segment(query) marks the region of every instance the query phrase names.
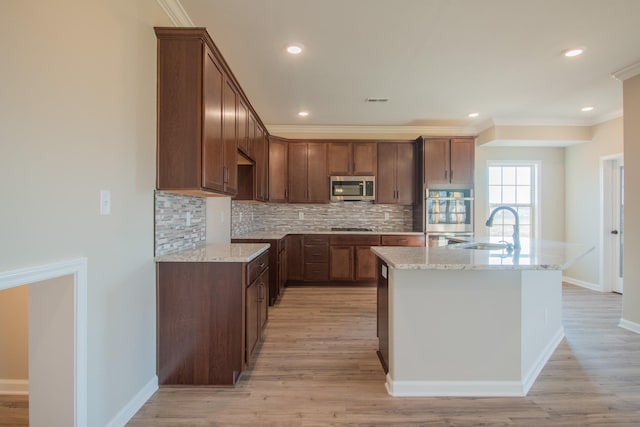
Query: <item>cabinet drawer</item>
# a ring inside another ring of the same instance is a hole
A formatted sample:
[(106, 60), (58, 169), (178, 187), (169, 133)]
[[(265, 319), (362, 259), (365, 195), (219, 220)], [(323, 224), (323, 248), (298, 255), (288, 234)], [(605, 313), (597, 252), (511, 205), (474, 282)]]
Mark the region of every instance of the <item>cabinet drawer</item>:
[(247, 285), (250, 285), (260, 274), (264, 269), (268, 267), (269, 263), (268, 261), (269, 249), (250, 262), (247, 267), (247, 274), (248, 278)]
[(304, 235), (304, 245), (328, 245), (329, 241), (329, 235)]
[(329, 268), (328, 263), (311, 263), (305, 262), (304, 271), (304, 281), (329, 281)]
[(380, 243), (380, 235), (331, 235), (330, 240), (330, 245), (343, 245), (366, 246), (378, 246)]
[(304, 259), (305, 263), (323, 263), (328, 262), (329, 256), (329, 246), (308, 246), (304, 245)]
[(425, 235), (382, 235), (381, 238), (381, 246), (425, 246)]

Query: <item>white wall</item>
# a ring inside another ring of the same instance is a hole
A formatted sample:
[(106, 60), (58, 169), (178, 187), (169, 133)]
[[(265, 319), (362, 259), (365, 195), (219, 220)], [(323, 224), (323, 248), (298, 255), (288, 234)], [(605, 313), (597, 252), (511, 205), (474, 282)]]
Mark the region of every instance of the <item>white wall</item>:
[(591, 245), (597, 248), (579, 260), (563, 274), (568, 277), (594, 287), (600, 287), (600, 226), (602, 222), (600, 204), (600, 162), (602, 157), (623, 153), (623, 119), (619, 118), (593, 126), (593, 136), (591, 142), (576, 145), (566, 148), (566, 200), (565, 204), (566, 214), (566, 241)]
[(477, 236), (488, 236), (488, 230), (484, 223), (488, 217), (487, 182), (487, 161), (492, 160), (515, 160), (540, 161), (540, 186), (539, 190), (540, 208), (540, 225), (538, 237), (546, 240), (565, 241), (565, 229), (564, 225), (565, 211), (564, 201), (565, 195), (564, 189), (565, 169), (565, 148), (549, 147), (494, 147), (483, 145), (476, 147), (475, 156), (475, 206), (474, 231)]
[[(61, 0), (54, 2), (24, 2), (20, 0), (3, 0), (0, 16), (0, 49), (2, 56), (0, 98), (0, 192), (3, 207), (0, 212), (0, 271), (83, 256), (88, 257), (88, 425), (106, 425), (155, 375), (155, 268), (153, 260), (153, 194), (155, 175), (155, 142), (156, 42), (152, 26), (171, 24), (155, 0)], [(99, 216), (99, 191), (103, 189), (112, 190), (112, 216)]]
[(623, 319), (632, 323), (632, 328), (640, 334), (640, 262), (640, 224), (637, 219), (640, 218), (640, 199), (636, 186), (640, 181), (640, 168), (637, 167), (636, 162), (640, 162), (640, 74), (623, 82), (623, 102), (625, 115), (624, 128), (625, 178), (625, 201), (624, 214), (626, 219), (624, 228), (625, 240), (624, 264), (625, 268), (624, 277)]

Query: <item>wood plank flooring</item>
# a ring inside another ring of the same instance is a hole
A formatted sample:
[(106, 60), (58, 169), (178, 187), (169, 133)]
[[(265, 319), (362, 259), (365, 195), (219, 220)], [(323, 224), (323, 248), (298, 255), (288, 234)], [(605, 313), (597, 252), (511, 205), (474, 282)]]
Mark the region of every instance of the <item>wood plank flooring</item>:
[[(640, 426), (640, 336), (617, 327), (621, 311), (620, 295), (598, 293), (566, 284), (563, 291), (564, 321), (566, 336), (526, 397), (522, 398), (391, 398), (384, 389), (384, 376), (375, 352), (376, 348), (375, 288), (319, 288), (297, 287), (287, 288), (279, 305), (270, 309), (266, 336), (254, 364), (235, 388), (162, 387), (127, 424), (132, 427), (177, 426), (503, 426)], [(27, 397), (0, 396), (0, 426), (27, 426), (28, 420)]]
[(560, 345), (527, 396), (523, 398), (391, 398), (384, 389), (384, 375), (375, 352), (377, 348), (374, 288), (287, 288), (279, 304), (271, 310), (265, 338), (254, 365), (235, 388), (162, 388), (145, 404), (128, 425), (132, 427), (155, 426), (414, 426), (640, 426), (640, 336), (617, 327), (621, 311), (620, 295), (598, 293), (569, 285), (564, 285), (564, 321), (567, 337)]

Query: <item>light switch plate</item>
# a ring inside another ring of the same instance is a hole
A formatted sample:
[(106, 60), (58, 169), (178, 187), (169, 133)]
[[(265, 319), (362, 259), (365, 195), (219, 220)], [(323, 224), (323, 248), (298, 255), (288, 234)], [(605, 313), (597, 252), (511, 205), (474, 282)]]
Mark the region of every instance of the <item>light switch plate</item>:
[(111, 194), (110, 190), (100, 190), (100, 215), (106, 216), (111, 214)]

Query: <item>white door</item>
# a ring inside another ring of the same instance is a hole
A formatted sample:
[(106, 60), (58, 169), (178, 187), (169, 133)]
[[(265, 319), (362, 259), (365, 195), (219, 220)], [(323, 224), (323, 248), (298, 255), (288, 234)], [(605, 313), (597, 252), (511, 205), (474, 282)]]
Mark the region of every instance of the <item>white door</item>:
[(615, 164), (614, 190), (616, 195), (616, 201), (613, 213), (613, 224), (615, 228), (612, 228), (611, 233), (614, 239), (613, 246), (613, 259), (614, 263), (612, 284), (614, 292), (623, 293), (624, 247), (624, 166), (620, 158)]
[(603, 158), (601, 164), (601, 173), (602, 235), (602, 269), (601, 276), (604, 291), (623, 292), (623, 255), (624, 241), (623, 237), (624, 223), (623, 213), (624, 199), (624, 170), (622, 154)]

